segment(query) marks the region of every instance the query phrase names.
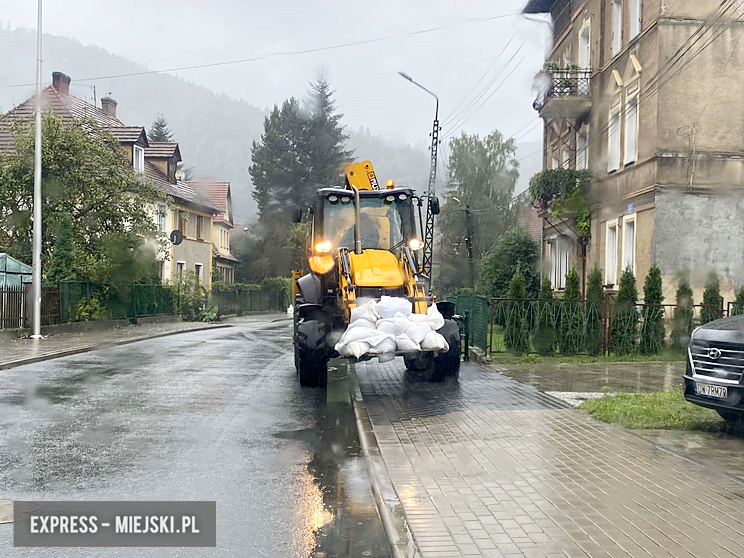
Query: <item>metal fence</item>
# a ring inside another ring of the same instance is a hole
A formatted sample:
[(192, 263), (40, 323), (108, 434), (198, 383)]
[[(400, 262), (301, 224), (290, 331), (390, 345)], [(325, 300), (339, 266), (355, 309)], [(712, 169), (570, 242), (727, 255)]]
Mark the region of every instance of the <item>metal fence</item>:
[(470, 344), (485, 351), (487, 350), (488, 342), (489, 320), (490, 311), (488, 298), (480, 295), (471, 295), (463, 294), (446, 297), (446, 300), (455, 303), (455, 314), (466, 317), (465, 326), (468, 330)]
[(25, 295), (24, 286), (9, 286), (0, 288), (0, 329), (7, 329), (22, 328), (26, 322)]
[(286, 310), (285, 301), (285, 293), (281, 291), (247, 290), (235, 290), (233, 291), (225, 291), (213, 292), (210, 296), (210, 304), (218, 306), (218, 311), (220, 315), (230, 315), (234, 314), (239, 315), (261, 312), (269, 312), (282, 311)]
[[(487, 331), (487, 351), (496, 353), (509, 351), (548, 354), (626, 354), (636, 352), (656, 354), (669, 344), (684, 346), (694, 328), (699, 324), (744, 310), (731, 303), (725, 311), (722, 305), (693, 305), (685, 308), (670, 304), (646, 305), (624, 305), (617, 302), (613, 294), (608, 294), (602, 303), (571, 302), (559, 300), (545, 301), (534, 299), (518, 299), (494, 298), (489, 301), (490, 315)], [(477, 319), (473, 321), (473, 336), (482, 327)]]

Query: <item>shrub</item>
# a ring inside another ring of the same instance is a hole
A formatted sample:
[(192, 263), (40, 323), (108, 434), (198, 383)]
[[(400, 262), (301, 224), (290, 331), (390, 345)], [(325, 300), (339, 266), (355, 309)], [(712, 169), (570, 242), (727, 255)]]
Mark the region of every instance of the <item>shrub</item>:
[(583, 330), (584, 332), (583, 314), (580, 301), (581, 296), (580, 291), (580, 278), (576, 269), (572, 268), (566, 276), (566, 287), (563, 294), (560, 312), (560, 322), (558, 332), (558, 341), (561, 354), (569, 355), (579, 353), (583, 348)]
[(629, 266), (621, 274), (617, 301), (612, 317), (610, 332), (612, 351), (618, 355), (626, 355), (633, 354), (637, 348), (639, 314), (636, 307), (637, 299), (637, 291), (635, 278)]
[(644, 284), (644, 302), (645, 302), (643, 323), (641, 327), (640, 351), (644, 354), (652, 354), (660, 352), (665, 346), (664, 307), (653, 305), (661, 305), (664, 299), (662, 292), (662, 278), (660, 268), (654, 264), (650, 269), (646, 277)]
[[(513, 300), (508, 303), (509, 305), (504, 334), (504, 341), (507, 348), (512, 350), (517, 353), (529, 352), (529, 328), (527, 324), (526, 307), (524, 301)], [(509, 285), (508, 298), (513, 299), (524, 299), (527, 295), (525, 281), (518, 266)]]
[(183, 273), (180, 282), (170, 288), (178, 298), (181, 318), (186, 321), (200, 321), (202, 313), (205, 308), (207, 301), (207, 293), (203, 286), (201, 285), (193, 271), (187, 271)]
[(534, 343), (536, 351), (542, 355), (548, 355), (554, 353), (556, 344), (555, 317), (555, 306), (552, 285), (547, 275), (543, 280), (539, 295), (539, 300), (536, 304), (536, 324), (534, 336)]
[(84, 298), (78, 301), (74, 314), (74, 321), (78, 322), (94, 320), (101, 320), (107, 318), (107, 312), (105, 307), (96, 296), (92, 296), (89, 301)]
[(703, 308), (701, 308), (701, 325), (720, 318), (720, 285), (718, 277), (715, 271), (711, 271), (708, 276), (705, 289), (703, 295)]
[(739, 315), (744, 314), (744, 284), (739, 289), (736, 294), (736, 298), (732, 306), (731, 311), (731, 315)]
[(672, 338), (672, 342), (675, 349), (682, 351), (686, 350), (693, 328), (693, 294), (687, 277), (683, 276), (680, 281), (676, 294), (676, 307), (674, 311)]
[(538, 273), (539, 245), (530, 235), (527, 231), (520, 227), (515, 227), (502, 234), (489, 252), (478, 264), (478, 289), (493, 297), (506, 297), (512, 279), (518, 267), (526, 285), (526, 293), (529, 298), (536, 297), (540, 287), (540, 277)]
[(284, 307), (289, 306), (292, 302), (292, 280), (287, 277), (265, 277), (261, 283), (261, 289), (268, 291), (280, 291), (284, 293)]
[(587, 283), (586, 306), (586, 334), (587, 350), (590, 355), (595, 356), (601, 354), (602, 350), (602, 325), (604, 301), (603, 272), (596, 263), (589, 275)]

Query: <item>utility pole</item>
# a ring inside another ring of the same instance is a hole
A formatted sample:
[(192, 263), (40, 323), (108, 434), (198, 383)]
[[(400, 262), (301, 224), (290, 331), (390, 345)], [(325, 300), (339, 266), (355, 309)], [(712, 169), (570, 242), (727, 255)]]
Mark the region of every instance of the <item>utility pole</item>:
[(439, 140), (439, 123), (438, 116), (439, 100), (437, 95), (412, 79), (407, 73), (400, 71), (398, 73), (405, 79), (409, 81), (431, 95), (436, 99), (436, 105), (432, 131), (430, 153), (431, 159), (429, 180), (427, 192), (426, 196), (427, 200), (427, 213), (424, 235), (423, 261), (420, 272), (431, 280), (432, 272), (433, 249), (434, 239), (434, 214), (432, 210), (432, 201), (435, 196), (435, 188), (437, 169), (437, 159)]
[(35, 119), (35, 148), (34, 181), (33, 224), (33, 294), (32, 339), (41, 339), (40, 329), (41, 315), (41, 262), (42, 214), (41, 207), (42, 193), (41, 189), (42, 169), (42, 138), (41, 119), (42, 107), (41, 90), (42, 68), (42, 0), (38, 0), (37, 45), (36, 88)]

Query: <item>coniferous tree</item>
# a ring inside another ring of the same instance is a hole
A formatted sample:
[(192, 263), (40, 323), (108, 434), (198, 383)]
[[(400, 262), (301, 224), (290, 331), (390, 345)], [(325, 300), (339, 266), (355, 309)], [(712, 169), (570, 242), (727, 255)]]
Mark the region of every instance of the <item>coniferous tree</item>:
[(613, 352), (618, 355), (624, 355), (633, 354), (637, 348), (639, 314), (636, 306), (638, 298), (635, 277), (629, 266), (621, 273), (618, 296), (614, 311), (612, 315), (610, 333)]
[(676, 307), (674, 311), (674, 316), (672, 336), (672, 340), (674, 348), (681, 351), (686, 350), (694, 325), (693, 319), (694, 315), (693, 300), (693, 294), (686, 274), (682, 275), (676, 294)]
[(168, 125), (167, 119), (163, 113), (159, 113), (153, 122), (148, 132), (148, 140), (151, 142), (173, 142), (173, 135)]
[(526, 285), (520, 270), (518, 266), (509, 285), (508, 298), (510, 299), (504, 334), (504, 341), (507, 348), (521, 354), (529, 351), (529, 328), (527, 324), (525, 303), (521, 299), (527, 298)]
[(45, 275), (46, 282), (50, 284), (55, 285), (62, 281), (68, 281), (75, 280), (77, 276), (76, 267), (76, 259), (73, 232), (73, 221), (69, 214), (65, 213), (60, 215), (55, 228), (54, 242), (52, 244), (52, 254)]
[(549, 278), (546, 275), (543, 280), (539, 294), (539, 299), (536, 305), (536, 324), (534, 336), (534, 342), (535, 348), (540, 355), (548, 355), (554, 353), (556, 344), (555, 317), (555, 306), (552, 286)]
[(731, 315), (739, 315), (744, 314), (744, 284), (739, 289), (736, 294), (736, 298), (732, 306), (731, 311)]
[(583, 313), (581, 307), (580, 278), (575, 266), (566, 274), (566, 287), (563, 293), (560, 314), (560, 324), (558, 332), (558, 341), (561, 354), (577, 354), (583, 347), (583, 332), (584, 328), (583, 317)]
[(643, 354), (652, 354), (660, 352), (664, 346), (665, 331), (664, 326), (664, 308), (660, 306), (664, 299), (662, 292), (662, 280), (661, 271), (655, 263), (650, 269), (646, 277), (644, 284), (644, 318), (641, 332), (640, 349)]
[(703, 307), (701, 310), (701, 325), (717, 319), (721, 316), (720, 307), (721, 302), (720, 289), (720, 281), (715, 271), (711, 271), (708, 276), (705, 289), (703, 295)]
[(587, 350), (590, 355), (595, 356), (601, 354), (602, 350), (602, 324), (604, 304), (604, 298), (603, 275), (602, 271), (596, 263), (589, 275), (587, 282), (586, 307)]

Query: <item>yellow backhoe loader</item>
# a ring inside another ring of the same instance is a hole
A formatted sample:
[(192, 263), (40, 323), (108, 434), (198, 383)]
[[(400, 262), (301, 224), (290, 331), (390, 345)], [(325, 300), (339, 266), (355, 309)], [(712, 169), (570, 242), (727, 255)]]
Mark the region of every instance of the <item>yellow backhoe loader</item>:
[[(295, 208), (292, 221), (298, 222), (309, 212), (312, 223), (309, 263), (310, 273), (294, 272), (294, 346), (297, 375), (302, 386), (326, 387), (328, 359), (340, 356), (333, 348), (349, 324), (351, 310), (359, 304), (370, 299), (380, 300), (383, 295), (403, 298), (410, 302), (414, 314), (425, 314), (434, 300), (428, 289), (428, 280), (419, 273), (418, 252), (424, 247), (417, 232), (414, 206), (418, 206), (420, 225), (422, 201), (411, 188), (398, 188), (390, 180), (381, 188), (370, 161), (364, 161), (348, 166), (345, 171), (345, 186), (319, 189), (308, 210)], [(396, 353), (404, 358), (408, 370), (431, 381), (441, 381), (459, 376), (461, 346), (458, 325), (454, 318), (454, 303), (438, 302), (437, 306), (446, 323), (438, 331), (447, 341), (449, 351)], [(438, 199), (427, 200), (435, 214), (439, 211)], [(366, 354), (362, 359), (374, 358)]]

